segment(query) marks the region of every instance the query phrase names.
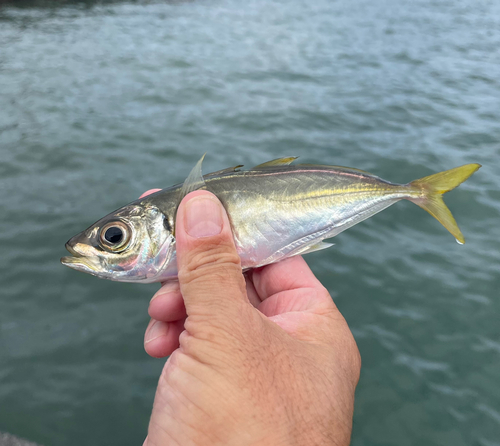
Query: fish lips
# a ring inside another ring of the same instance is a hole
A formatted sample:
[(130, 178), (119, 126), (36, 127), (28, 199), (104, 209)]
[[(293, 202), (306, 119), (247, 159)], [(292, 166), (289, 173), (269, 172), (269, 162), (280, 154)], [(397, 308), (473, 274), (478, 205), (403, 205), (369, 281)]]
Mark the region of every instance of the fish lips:
[(101, 271), (101, 264), (100, 259), (96, 256), (86, 254), (85, 251), (86, 245), (79, 243), (73, 244), (75, 237), (67, 242), (65, 246), (68, 251), (73, 256), (66, 256), (61, 258), (60, 260), (62, 264), (76, 270), (97, 276)]

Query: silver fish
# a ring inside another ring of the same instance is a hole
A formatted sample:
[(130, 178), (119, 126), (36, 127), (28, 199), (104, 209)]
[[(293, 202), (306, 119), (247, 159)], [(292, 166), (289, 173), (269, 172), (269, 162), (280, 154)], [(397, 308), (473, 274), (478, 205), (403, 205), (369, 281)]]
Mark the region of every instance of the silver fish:
[(295, 157), (276, 159), (243, 172), (238, 166), (201, 176), (202, 157), (184, 183), (160, 191), (135, 201), (106, 216), (67, 242), (66, 248), (73, 255), (61, 258), (63, 264), (79, 271), (115, 281), (150, 283), (177, 279), (177, 267), (175, 245), (175, 219), (177, 207), (184, 196), (192, 191), (201, 189), (210, 191), (218, 197), (227, 211), (232, 227), (234, 239), (244, 270), (270, 264), (292, 256), (313, 252), (332, 246), (322, 241), (334, 236), (403, 199), (411, 201), (431, 213), (461, 244), (465, 241), (451, 213), (442, 200), (442, 194), (455, 188), (480, 168), (480, 164), (469, 164), (423, 178), (404, 185), (392, 183), (364, 171), (345, 167), (301, 164), (291, 165)]

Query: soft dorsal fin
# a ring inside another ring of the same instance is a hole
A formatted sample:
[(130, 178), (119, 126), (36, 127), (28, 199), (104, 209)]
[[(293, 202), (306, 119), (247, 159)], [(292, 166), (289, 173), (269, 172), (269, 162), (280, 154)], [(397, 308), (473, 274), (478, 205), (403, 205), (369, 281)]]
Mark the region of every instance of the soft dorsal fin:
[(243, 165), (238, 165), (236, 166), (227, 168), (208, 174), (203, 177), (206, 178), (214, 176), (222, 175), (227, 173), (238, 172)]
[(202, 174), (202, 163), (206, 154), (205, 153), (193, 168), (188, 176), (184, 182), (180, 192), (179, 202), (189, 193), (196, 190), (203, 188), (205, 184)]
[(285, 166), (291, 164), (294, 160), (298, 158), (299, 157), (283, 157), (285, 158), (280, 158), (269, 161), (258, 165), (253, 168), (254, 169), (259, 169), (263, 168), (281, 166)]
[(374, 177), (375, 175), (369, 173), (369, 172), (359, 169), (341, 166), (331, 165), (323, 165), (308, 163), (302, 163), (296, 165), (299, 166), (314, 168), (326, 168), (340, 170), (347, 173), (357, 173), (369, 175), (369, 176)]

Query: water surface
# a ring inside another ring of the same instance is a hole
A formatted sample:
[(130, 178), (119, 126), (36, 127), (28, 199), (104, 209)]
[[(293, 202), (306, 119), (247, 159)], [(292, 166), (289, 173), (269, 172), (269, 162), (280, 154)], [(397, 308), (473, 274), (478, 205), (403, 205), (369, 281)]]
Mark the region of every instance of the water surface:
[(362, 168), (394, 182), (404, 182), (465, 163), (478, 162), (484, 166), (476, 175), (446, 198), (468, 242), (462, 247), (435, 220), (411, 203), (400, 203), (335, 238), (335, 247), (307, 257), (309, 264), (330, 291), (353, 330), (363, 358), (363, 369), (357, 393), (352, 444), (356, 446), (393, 445), (500, 446), (500, 228), (500, 3), (493, 1), (336, 1), (218, 0), (210, 2), (25, 2), (0, 4), (0, 362), (0, 431), (8, 431), (49, 446), (141, 445), (145, 435), (156, 383), (164, 361), (147, 357), (142, 345), (149, 299), (157, 287), (106, 282), (60, 266), (66, 240), (104, 215), (154, 187), (166, 187), (183, 180), (202, 153), (206, 152), (205, 173), (238, 164), (254, 165), (279, 156), (300, 156), (302, 161)]

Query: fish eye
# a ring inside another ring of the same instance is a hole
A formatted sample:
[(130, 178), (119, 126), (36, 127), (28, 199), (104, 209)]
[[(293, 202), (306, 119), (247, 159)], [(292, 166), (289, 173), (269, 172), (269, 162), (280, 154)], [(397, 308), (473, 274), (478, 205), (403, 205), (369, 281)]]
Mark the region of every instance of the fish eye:
[(119, 252), (124, 250), (127, 246), (130, 240), (131, 236), (131, 232), (128, 226), (124, 223), (120, 221), (114, 221), (107, 224), (101, 228), (100, 233), (100, 242), (103, 248), (109, 251), (114, 252)]
[(108, 228), (104, 234), (104, 239), (111, 244), (117, 244), (121, 241), (123, 237), (123, 233), (122, 229), (116, 226), (110, 226), (112, 227)]

